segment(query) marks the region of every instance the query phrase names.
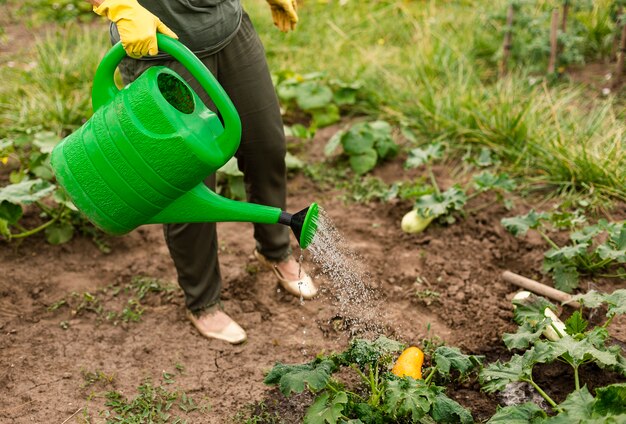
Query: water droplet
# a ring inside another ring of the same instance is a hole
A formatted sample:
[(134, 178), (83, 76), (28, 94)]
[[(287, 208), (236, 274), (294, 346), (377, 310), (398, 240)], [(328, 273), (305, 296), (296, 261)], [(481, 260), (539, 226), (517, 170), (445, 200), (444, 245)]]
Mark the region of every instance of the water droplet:
[(326, 276), (330, 283), (328, 290), (333, 299), (334, 306), (338, 309), (337, 313), (350, 328), (352, 333), (372, 333), (372, 335), (384, 333), (378, 300), (368, 280), (371, 281), (371, 277), (366, 271), (363, 266), (364, 261), (347, 244), (324, 210), (320, 209), (317, 231), (311, 244), (308, 249), (312, 256), (312, 260), (320, 266), (322, 274)]

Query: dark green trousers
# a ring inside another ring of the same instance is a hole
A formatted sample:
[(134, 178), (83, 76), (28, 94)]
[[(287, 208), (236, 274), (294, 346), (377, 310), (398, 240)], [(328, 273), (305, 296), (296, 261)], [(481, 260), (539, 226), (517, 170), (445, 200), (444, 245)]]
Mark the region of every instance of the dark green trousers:
[[(223, 49), (215, 54), (201, 59), (226, 91), (240, 115), (242, 123), (242, 140), (236, 156), (239, 168), (243, 172), (248, 201), (285, 209), (286, 197), (285, 137), (279, 105), (265, 58), (265, 51), (248, 17), (245, 13), (240, 30), (233, 40)], [(221, 279), (217, 254), (218, 250), (216, 227), (215, 223), (195, 223), (191, 224), (164, 224), (165, 239), (177, 271), (179, 283), (185, 294), (187, 308), (196, 313), (219, 302)], [(259, 251), (268, 258), (278, 260), (286, 258), (290, 253), (289, 229), (283, 225), (254, 224), (254, 236)], [(125, 83), (131, 82), (150, 66), (163, 65), (172, 69), (184, 78), (209, 108), (215, 111), (215, 106), (196, 80), (177, 61), (135, 60), (126, 57), (119, 68)], [(210, 175), (205, 182), (209, 188), (215, 189), (215, 175)]]

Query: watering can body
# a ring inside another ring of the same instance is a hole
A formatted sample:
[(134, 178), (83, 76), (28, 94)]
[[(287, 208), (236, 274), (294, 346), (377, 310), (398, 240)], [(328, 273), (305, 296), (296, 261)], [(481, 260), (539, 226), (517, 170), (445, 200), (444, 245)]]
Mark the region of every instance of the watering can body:
[(244, 221), (262, 223), (278, 223), (283, 212), (278, 208), (230, 200), (217, 195), (204, 185), (204, 179), (225, 164), (236, 153), (242, 132), (239, 117), (231, 101), (205, 66), (185, 47), (177, 41), (158, 34), (159, 47), (173, 56), (187, 68), (214, 101), (222, 119), (207, 108), (182, 78), (171, 69), (159, 66), (151, 67), (132, 83), (120, 90), (116, 88), (113, 77), (114, 69), (126, 55), (119, 43), (108, 52), (96, 72), (92, 97), (95, 112), (88, 122), (56, 146), (51, 155), (51, 164), (60, 185), (64, 187), (75, 205), (97, 226), (111, 234), (124, 234), (143, 224), (156, 223)]

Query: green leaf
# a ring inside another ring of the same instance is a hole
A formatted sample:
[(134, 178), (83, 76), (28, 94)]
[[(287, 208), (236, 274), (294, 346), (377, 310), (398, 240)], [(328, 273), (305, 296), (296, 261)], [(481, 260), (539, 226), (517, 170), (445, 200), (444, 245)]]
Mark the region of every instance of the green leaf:
[(221, 174), (229, 176), (243, 176), (243, 173), (239, 170), (238, 165), (237, 158), (233, 157), (220, 168), (217, 171), (218, 174)]
[[(534, 327), (528, 323), (523, 323), (518, 329), (516, 333), (504, 333), (502, 337), (505, 344), (508, 349), (525, 349), (532, 343), (540, 338), (545, 327), (545, 325), (541, 326), (535, 331)], [(541, 322), (545, 322), (545, 318), (544, 320)]]
[(294, 80), (286, 80), (277, 85), (277, 92), (278, 96), (281, 100), (286, 101), (292, 100), (296, 98), (297, 94), (298, 83)]
[(325, 107), (317, 109), (313, 109), (309, 111), (312, 116), (313, 126), (316, 128), (323, 128), (333, 124), (341, 120), (339, 108), (335, 104), (330, 104)]
[(558, 249), (553, 248), (546, 252), (544, 256), (547, 260), (552, 262), (557, 261), (564, 260), (571, 260), (577, 257), (582, 257), (587, 255), (588, 243), (582, 243), (581, 244), (571, 245), (565, 246)]
[(345, 365), (355, 364), (362, 368), (368, 365), (374, 365), (379, 362), (388, 363), (392, 362), (392, 355), (405, 349), (405, 345), (399, 342), (381, 336), (373, 341), (362, 339), (353, 339), (348, 349), (344, 353), (340, 355), (341, 359)]
[(552, 343), (553, 347), (559, 352), (563, 352), (560, 356), (574, 367), (578, 367), (584, 363), (593, 362), (602, 367), (610, 367), (618, 365), (616, 355), (607, 351), (600, 350), (593, 345), (587, 339), (577, 340), (568, 335), (564, 335), (562, 338)]
[(481, 365), (482, 357), (471, 355), (466, 355), (461, 352), (460, 349), (455, 347), (442, 346), (437, 348), (433, 354), (432, 359), (437, 368), (439, 373), (444, 376), (449, 376), (451, 370), (457, 370), (462, 376), (467, 374)]
[(607, 243), (608, 244), (602, 244), (597, 247), (596, 252), (600, 258), (604, 260), (606, 259), (610, 259), (617, 262), (622, 263), (626, 263), (626, 248), (619, 250), (616, 249)]
[(484, 192), (490, 190), (499, 190), (508, 192), (513, 191), (516, 187), (516, 182), (505, 173), (495, 175), (488, 171), (483, 171), (480, 175), (473, 175), (474, 187), (478, 192)]
[(344, 131), (337, 131), (328, 141), (324, 148), (324, 152), (325, 156), (331, 156), (342, 142), (342, 138), (345, 133)]
[(626, 383), (619, 383), (596, 389), (596, 402), (593, 408), (594, 416), (600, 416), (617, 415), (626, 414)]
[(331, 396), (329, 393), (324, 393), (317, 397), (312, 405), (308, 409), (304, 419), (304, 424), (334, 424), (338, 423), (342, 416), (343, 411), (348, 400), (348, 398), (345, 392), (339, 392)]
[(591, 290), (585, 294), (576, 295), (572, 297), (572, 301), (576, 301), (583, 304), (586, 308), (596, 308), (603, 304), (606, 300), (606, 294), (598, 292), (594, 290)]
[(333, 102), (339, 106), (352, 105), (356, 103), (358, 89), (350, 87), (342, 87), (333, 92)]
[(498, 407), (497, 411), (486, 424), (527, 424), (533, 422), (533, 420), (540, 418), (546, 418), (547, 414), (538, 406), (532, 402), (528, 402), (520, 405), (509, 406), (502, 408)]
[(520, 236), (524, 236), (529, 229), (536, 229), (541, 225), (541, 221), (548, 219), (548, 214), (544, 213), (537, 213), (533, 210), (527, 213), (528, 214), (509, 218), (502, 218), (501, 223), (508, 232), (517, 237)]
[(438, 393), (436, 396), (432, 405), (431, 416), (438, 423), (451, 423), (472, 424), (474, 421), (470, 412), (455, 401), (449, 398), (444, 393)]
[(548, 309), (557, 312), (556, 306), (544, 298), (533, 294), (521, 299), (515, 299), (511, 302), (515, 305), (514, 314), (514, 319), (517, 324), (522, 325), (527, 323), (534, 327), (538, 326), (541, 322), (545, 320), (545, 310)]
[(399, 149), (397, 144), (393, 140), (391, 137), (377, 139), (375, 144), (375, 148), (378, 154), (381, 159), (390, 159), (394, 157), (398, 154)]
[(579, 274), (577, 270), (574, 266), (562, 265), (552, 267), (554, 284), (556, 289), (569, 293), (570, 293), (579, 286)]
[(581, 302), (585, 307), (592, 308), (596, 308), (605, 303), (608, 305), (607, 317), (626, 313), (626, 289), (619, 289), (610, 294), (605, 294), (592, 290), (585, 294), (573, 296), (571, 300)]
[(378, 160), (378, 155), (374, 149), (370, 149), (360, 154), (357, 154), (350, 156), (349, 161), (350, 165), (354, 172), (360, 175), (364, 174), (370, 171), (375, 167)]
[(352, 408), (355, 415), (359, 418), (358, 422), (370, 424), (382, 424), (385, 422), (383, 413), (378, 407), (374, 407), (366, 403), (357, 403)]
[(570, 238), (575, 244), (579, 244), (588, 243), (595, 237), (604, 231), (604, 228), (600, 225), (591, 225), (593, 226), (588, 226), (578, 231), (570, 233)]
[(299, 108), (305, 111), (324, 108), (332, 102), (333, 98), (332, 90), (327, 86), (315, 81), (307, 81), (298, 85), (295, 90), (295, 99)]
[(9, 224), (7, 220), (0, 218), (0, 236), (4, 237), (5, 239), (10, 240), (11, 238), (11, 232), (9, 228)]
[(334, 362), (327, 359), (319, 361), (317, 360), (307, 364), (288, 365), (277, 362), (273, 368), (264, 379), (264, 383), (268, 385), (274, 385), (278, 384), (281, 391), (285, 396), (289, 396), (291, 392), (300, 393), (304, 391), (306, 384), (312, 392), (317, 392), (323, 389), (329, 381), (331, 375), (336, 369)]
[(11, 203), (18, 204), (30, 204), (53, 193), (55, 189), (55, 186), (47, 182), (40, 179), (36, 179), (34, 180), (24, 180), (18, 183), (6, 186), (0, 189), (0, 202), (5, 200)]
[(585, 385), (580, 389), (569, 394), (565, 400), (559, 405), (563, 412), (564, 413), (559, 414), (559, 419), (565, 422), (578, 422), (587, 420), (592, 418), (593, 407), (595, 400)]
[(421, 166), (429, 162), (434, 159), (438, 159), (442, 157), (445, 150), (444, 144), (440, 142), (435, 142), (430, 144), (423, 148), (416, 148), (409, 151), (408, 159), (405, 164), (405, 168), (416, 168)]
[(467, 197), (462, 189), (458, 186), (454, 186), (440, 194), (436, 193), (421, 196), (415, 201), (414, 208), (421, 217), (435, 217), (447, 215), (455, 211), (461, 211), (467, 200)]
[(410, 417), (413, 423), (417, 421), (428, 413), (435, 397), (435, 393), (421, 380), (415, 380), (410, 377), (388, 381), (385, 389), (384, 410), (395, 418), (399, 418)]
[(289, 152), (287, 152), (285, 157), (285, 161), (286, 167), (289, 170), (298, 170), (304, 168), (305, 165), (304, 162), (294, 155)]
[(6, 221), (9, 225), (13, 225), (19, 221), (23, 214), (23, 210), (21, 206), (17, 204), (12, 203), (6, 200), (0, 201), (0, 218)]
[(43, 131), (35, 134), (32, 141), (33, 145), (37, 147), (40, 152), (47, 154), (51, 153), (54, 148), (62, 139), (54, 133), (50, 131)]
[(607, 317), (611, 317), (615, 315), (619, 315), (626, 314), (626, 289), (618, 289), (611, 294), (606, 297), (608, 306)]
[(367, 128), (366, 123), (359, 123), (352, 126), (341, 138), (341, 142), (345, 152), (349, 155), (356, 155), (361, 154), (367, 151), (373, 150), (375, 139), (374, 134)]
[(74, 232), (74, 228), (71, 223), (67, 222), (56, 222), (45, 229), (45, 233), (48, 243), (55, 245), (63, 244), (71, 240), (73, 236)]
[(507, 385), (512, 382), (520, 381), (525, 378), (528, 378), (532, 369), (532, 363), (526, 361), (524, 357), (516, 354), (508, 361), (504, 363), (497, 361), (482, 369), (479, 375), (480, 382), (484, 392), (491, 393), (504, 390)]
[(569, 335), (574, 336), (578, 334), (583, 334), (589, 323), (582, 317), (582, 313), (577, 309), (565, 322), (566, 330)]
[(608, 230), (609, 234), (609, 238), (608, 242), (618, 250), (622, 250), (626, 249), (626, 223), (623, 222), (619, 224), (615, 223), (615, 225)]
[(301, 124), (295, 124), (291, 126), (285, 126), (285, 136), (292, 136), (301, 139), (309, 139), (313, 137), (315, 133), (315, 131)]

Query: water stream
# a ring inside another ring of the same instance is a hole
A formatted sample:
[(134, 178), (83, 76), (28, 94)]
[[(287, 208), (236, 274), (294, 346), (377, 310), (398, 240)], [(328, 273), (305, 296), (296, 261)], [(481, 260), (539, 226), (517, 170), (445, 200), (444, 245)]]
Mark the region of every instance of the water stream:
[[(322, 296), (330, 298), (335, 308), (336, 318), (341, 320), (344, 328), (352, 335), (371, 336), (385, 333), (385, 329), (382, 324), (382, 317), (380, 309), (380, 301), (371, 285), (372, 278), (365, 269), (363, 259), (353, 250), (349, 246), (324, 210), (320, 208), (317, 231), (311, 244), (307, 250), (313, 262), (319, 266), (322, 275), (326, 277), (327, 283), (322, 285)], [(317, 285), (321, 283), (318, 278)]]

